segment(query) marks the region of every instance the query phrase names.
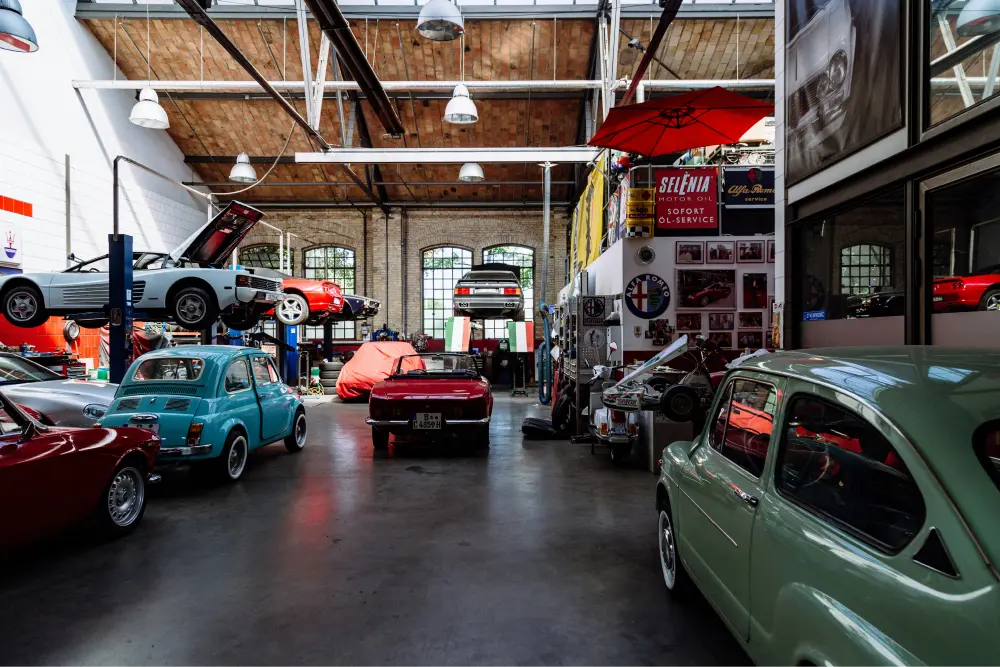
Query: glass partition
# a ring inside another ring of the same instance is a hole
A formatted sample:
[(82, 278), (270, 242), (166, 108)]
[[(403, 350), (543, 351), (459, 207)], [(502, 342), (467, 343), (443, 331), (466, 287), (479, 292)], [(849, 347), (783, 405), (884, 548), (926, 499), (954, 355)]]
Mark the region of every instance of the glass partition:
[(989, 0), (923, 0), (923, 7), (930, 12), (927, 27), (929, 89), (927, 108), (929, 125), (934, 125), (952, 117), (1000, 92), (997, 82), (1000, 69), (1000, 3)]

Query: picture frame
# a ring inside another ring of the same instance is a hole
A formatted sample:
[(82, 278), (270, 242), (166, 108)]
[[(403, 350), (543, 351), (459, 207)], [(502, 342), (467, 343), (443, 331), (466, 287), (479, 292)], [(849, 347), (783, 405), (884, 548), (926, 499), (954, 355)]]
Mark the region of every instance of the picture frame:
[(776, 248), (776, 244), (775, 240), (771, 239), (772, 240), (767, 240), (766, 245), (767, 248), (766, 253), (767, 259), (767, 263), (775, 263)]
[(736, 309), (736, 271), (732, 269), (685, 269), (677, 268), (676, 273), (676, 302), (678, 308), (691, 309), (702, 309), (706, 308), (723, 309)]
[(708, 325), (709, 331), (731, 331), (735, 329), (735, 313), (731, 312), (710, 312), (708, 315)]
[(699, 241), (697, 242), (678, 240), (675, 247), (675, 258), (676, 264), (681, 265), (704, 264), (704, 243)]
[(756, 330), (754, 331), (739, 331), (737, 334), (737, 348), (742, 349), (748, 348), (754, 350), (760, 349), (764, 347), (763, 330)]
[(676, 329), (679, 331), (692, 331), (699, 332), (703, 329), (702, 318), (702, 313), (676, 313)]
[(748, 310), (762, 310), (766, 308), (768, 303), (768, 277), (766, 273), (751, 272), (753, 273), (743, 273), (742, 280), (742, 299), (741, 308)]
[(739, 241), (737, 245), (737, 257), (739, 263), (765, 263), (765, 240), (753, 240), (751, 241)]
[(711, 341), (721, 348), (732, 348), (732, 332), (710, 332), (708, 338)]
[(705, 255), (707, 264), (735, 264), (735, 247), (736, 245), (734, 241), (713, 241), (706, 242), (706, 250)]
[(738, 313), (739, 327), (741, 329), (763, 329), (764, 325), (764, 313), (755, 311), (749, 312), (742, 311)]

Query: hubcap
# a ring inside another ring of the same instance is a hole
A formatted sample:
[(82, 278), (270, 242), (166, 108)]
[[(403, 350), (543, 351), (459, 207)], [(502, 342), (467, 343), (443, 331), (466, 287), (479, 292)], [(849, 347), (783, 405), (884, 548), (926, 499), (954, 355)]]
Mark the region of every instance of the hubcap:
[(16, 292), (9, 297), (8, 306), (8, 314), (15, 319), (22, 321), (30, 320), (36, 313), (39, 308), (33, 294), (23, 292)]
[(987, 301), (986, 306), (986, 310), (1000, 310), (1000, 294), (997, 294), (990, 297)]
[(296, 418), (295, 429), (295, 440), (298, 446), (301, 447), (305, 444), (307, 433), (307, 428), (305, 416), (301, 414)]
[(247, 451), (247, 444), (245, 439), (241, 435), (235, 439), (229, 454), (228, 463), (228, 471), (231, 478), (235, 479), (239, 477), (246, 463)]
[(179, 318), (186, 322), (195, 322), (199, 320), (204, 316), (206, 309), (206, 305), (203, 299), (195, 295), (185, 295), (179, 302), (177, 307)]
[(127, 527), (134, 523), (142, 509), (144, 500), (144, 483), (138, 470), (131, 468), (125, 468), (117, 473), (110, 486), (107, 499), (107, 504), (110, 518), (117, 526)]
[(665, 582), (668, 588), (672, 589), (676, 578), (676, 554), (673, 530), (668, 513), (664, 509), (659, 512), (658, 531), (658, 537), (661, 566)]

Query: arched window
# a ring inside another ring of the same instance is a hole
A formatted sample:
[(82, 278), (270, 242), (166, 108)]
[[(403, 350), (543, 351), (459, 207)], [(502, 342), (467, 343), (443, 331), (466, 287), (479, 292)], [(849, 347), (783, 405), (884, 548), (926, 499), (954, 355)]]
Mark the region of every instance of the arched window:
[(841, 293), (847, 295), (862, 295), (874, 293), (885, 287), (893, 286), (892, 263), (892, 251), (890, 247), (874, 244), (858, 244), (841, 248)]
[[(524, 302), (525, 321), (531, 321), (533, 317), (534, 251), (531, 247), (516, 245), (501, 245), (486, 248), (482, 251), (483, 263), (502, 263), (520, 267), (520, 279)], [(508, 337), (507, 323), (511, 320), (499, 319), (488, 319), (485, 324), (486, 328), (485, 337), (491, 339), (503, 339)]]
[[(304, 251), (304, 277), (313, 280), (330, 280), (337, 283), (344, 294), (355, 294), (356, 258), (355, 251), (349, 248), (333, 245), (310, 248)], [(333, 323), (333, 337), (339, 339), (356, 339), (355, 321)], [(306, 326), (305, 338), (323, 338), (323, 326)]]
[(444, 338), (447, 319), (453, 315), (453, 291), (456, 283), (472, 266), (472, 254), (470, 250), (458, 247), (438, 247), (422, 251), (422, 302), (423, 333), (435, 338)]
[[(280, 261), (279, 246), (276, 244), (259, 244), (240, 248), (237, 255), (239, 264), (244, 266), (270, 269), (278, 271), (281, 265)], [(292, 260), (288, 267), (294, 266), (294, 249), (285, 249), (286, 257)]]

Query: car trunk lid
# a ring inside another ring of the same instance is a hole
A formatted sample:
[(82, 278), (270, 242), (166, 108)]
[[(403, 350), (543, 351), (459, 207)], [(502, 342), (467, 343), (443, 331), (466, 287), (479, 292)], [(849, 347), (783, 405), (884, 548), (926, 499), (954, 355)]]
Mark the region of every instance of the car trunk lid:
[(173, 259), (178, 260), (184, 258), (195, 262), (218, 266), (222, 265), (238, 245), (264, 216), (263, 212), (239, 202), (230, 202), (218, 215), (187, 239), (170, 254)]
[(201, 405), (201, 399), (196, 396), (186, 395), (173, 395), (165, 394), (121, 396), (116, 399), (100, 422), (103, 427), (118, 427), (131, 426), (150, 429), (160, 434), (163, 447), (173, 447), (185, 445), (188, 430)]

